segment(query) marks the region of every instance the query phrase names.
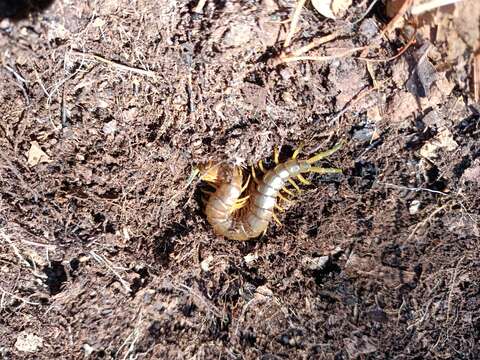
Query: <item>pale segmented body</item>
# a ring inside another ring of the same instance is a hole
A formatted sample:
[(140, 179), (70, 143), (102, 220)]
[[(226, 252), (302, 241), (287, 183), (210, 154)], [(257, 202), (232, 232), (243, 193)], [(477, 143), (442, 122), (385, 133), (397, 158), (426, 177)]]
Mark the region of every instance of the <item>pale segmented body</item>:
[(242, 169), (238, 167), (218, 166), (209, 168), (202, 177), (206, 181), (212, 184), (217, 189), (210, 196), (206, 204), (205, 213), (209, 222), (217, 234), (233, 240), (246, 240), (260, 236), (267, 228), (271, 220), (275, 217), (274, 210), (277, 205), (277, 198), (284, 197), (279, 191), (291, 192), (285, 188), (288, 182), (295, 184), (292, 179), (296, 178), (304, 183), (308, 183), (300, 174), (309, 172), (326, 173), (339, 173), (340, 169), (314, 167), (313, 163), (329, 155), (338, 149), (340, 145), (317, 155), (307, 160), (297, 160), (298, 150), (294, 153), (293, 158), (283, 163), (278, 163), (278, 153), (275, 153), (276, 167), (266, 172), (262, 178), (255, 181), (248, 190), (247, 198), (239, 199), (244, 189), (242, 185), (243, 179)]

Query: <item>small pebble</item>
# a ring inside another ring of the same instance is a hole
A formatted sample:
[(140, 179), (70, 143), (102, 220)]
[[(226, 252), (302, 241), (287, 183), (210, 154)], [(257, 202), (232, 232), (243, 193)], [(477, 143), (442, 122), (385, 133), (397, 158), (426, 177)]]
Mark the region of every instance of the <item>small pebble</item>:
[(421, 202), (417, 200), (413, 200), (410, 205), (409, 209), (409, 213), (412, 215), (414, 215), (418, 212)]

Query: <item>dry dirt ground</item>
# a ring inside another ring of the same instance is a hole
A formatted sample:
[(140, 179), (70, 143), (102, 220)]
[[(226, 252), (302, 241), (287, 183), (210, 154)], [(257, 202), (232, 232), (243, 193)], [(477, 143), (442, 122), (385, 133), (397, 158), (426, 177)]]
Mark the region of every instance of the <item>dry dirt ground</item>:
[[(474, 54), (478, 47), (480, 3), (471, 0), (391, 23), (391, 1), (355, 1), (333, 20), (322, 17), (308, 2), (303, 9), (290, 46), (294, 50), (324, 37), (324, 43), (300, 55), (320, 57), (312, 60), (297, 60), (283, 47), (296, 2), (284, 0), (207, 0), (200, 13), (194, 0), (59, 0), (35, 10), (20, 2), (3, 0), (0, 5), (0, 359), (297, 359), (478, 359), (480, 338), (479, 230), (480, 208), (480, 106), (474, 101)], [(284, 227), (271, 226), (262, 238), (248, 242), (234, 242), (215, 236), (203, 215), (199, 180), (190, 177), (196, 165), (211, 159), (245, 165), (270, 157), (275, 144), (282, 146), (283, 158), (302, 142), (307, 154), (330, 147), (343, 138), (345, 146), (323, 164), (344, 169), (341, 176), (310, 176), (312, 181), (280, 217)]]

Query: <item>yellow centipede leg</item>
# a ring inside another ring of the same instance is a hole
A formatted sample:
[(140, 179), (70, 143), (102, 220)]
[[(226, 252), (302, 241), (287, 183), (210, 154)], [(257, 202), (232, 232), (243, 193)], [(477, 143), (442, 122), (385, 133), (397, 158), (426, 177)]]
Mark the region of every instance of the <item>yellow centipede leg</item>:
[(301, 190), (298, 185), (297, 185), (293, 179), (288, 179), (289, 183), (299, 192), (301, 192)]
[(242, 187), (241, 189), (241, 193), (243, 193), (245, 191), (249, 184), (251, 177), (251, 175), (249, 175), (245, 183)]
[[(284, 186), (281, 190), (285, 192), (287, 194), (291, 196), (295, 196), (295, 194), (291, 191), (285, 187)], [(280, 193), (279, 197), (281, 195)]]
[(285, 209), (279, 205), (277, 204), (275, 204), (275, 208), (282, 212), (285, 212)]
[(250, 196), (245, 196), (247, 197), (241, 198), (236, 200), (235, 204), (230, 208), (230, 213), (232, 213), (238, 210), (243, 208), (247, 203), (247, 201)]
[(275, 146), (274, 149), (274, 160), (275, 164), (279, 164), (279, 150), (277, 146)]
[(252, 164), (251, 169), (253, 181), (257, 184), (259, 184), (259, 180), (257, 179), (255, 169), (253, 165)]
[(283, 225), (278, 218), (275, 213), (272, 213), (272, 216), (274, 220), (280, 227), (283, 226)]
[(258, 165), (258, 166), (262, 173), (265, 173), (266, 171), (263, 164), (263, 160), (259, 160)]
[(246, 196), (242, 198), (240, 198), (236, 200), (236, 204), (245, 204), (249, 198), (251, 196), (249, 195)]
[(306, 179), (300, 174), (298, 175), (297, 176), (298, 180), (303, 184), (305, 185), (309, 185), (312, 183)]
[(278, 197), (285, 202), (290, 204), (294, 203), (292, 201), (284, 196), (280, 193), (278, 193)]
[(326, 168), (316, 167), (312, 167), (308, 170), (311, 172), (322, 174), (335, 174), (342, 173), (342, 169), (336, 168)]

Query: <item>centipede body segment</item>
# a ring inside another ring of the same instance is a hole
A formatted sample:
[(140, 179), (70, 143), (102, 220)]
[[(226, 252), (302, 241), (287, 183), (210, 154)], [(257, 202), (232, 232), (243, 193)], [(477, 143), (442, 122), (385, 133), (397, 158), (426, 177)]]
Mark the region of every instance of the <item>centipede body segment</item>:
[(322, 168), (313, 165), (318, 161), (330, 155), (339, 149), (342, 144), (338, 144), (331, 149), (320, 153), (306, 160), (297, 159), (300, 149), (296, 150), (291, 158), (280, 164), (277, 150), (274, 154), (275, 168), (266, 171), (261, 161), (258, 166), (264, 176), (257, 176), (254, 168), (252, 166), (252, 181), (243, 183), (244, 179), (242, 168), (235, 166), (209, 164), (201, 169), (201, 178), (215, 189), (206, 200), (205, 213), (208, 221), (212, 226), (215, 233), (233, 240), (246, 240), (256, 238), (266, 231), (272, 219), (279, 221), (274, 212), (275, 208), (282, 209), (278, 203), (280, 198), (288, 202), (287, 195), (293, 195), (293, 191), (285, 187), (289, 184), (299, 192), (299, 187), (295, 180), (308, 185), (308, 181), (301, 175), (311, 172), (323, 174), (334, 173), (340, 173), (341, 169), (331, 168)]

